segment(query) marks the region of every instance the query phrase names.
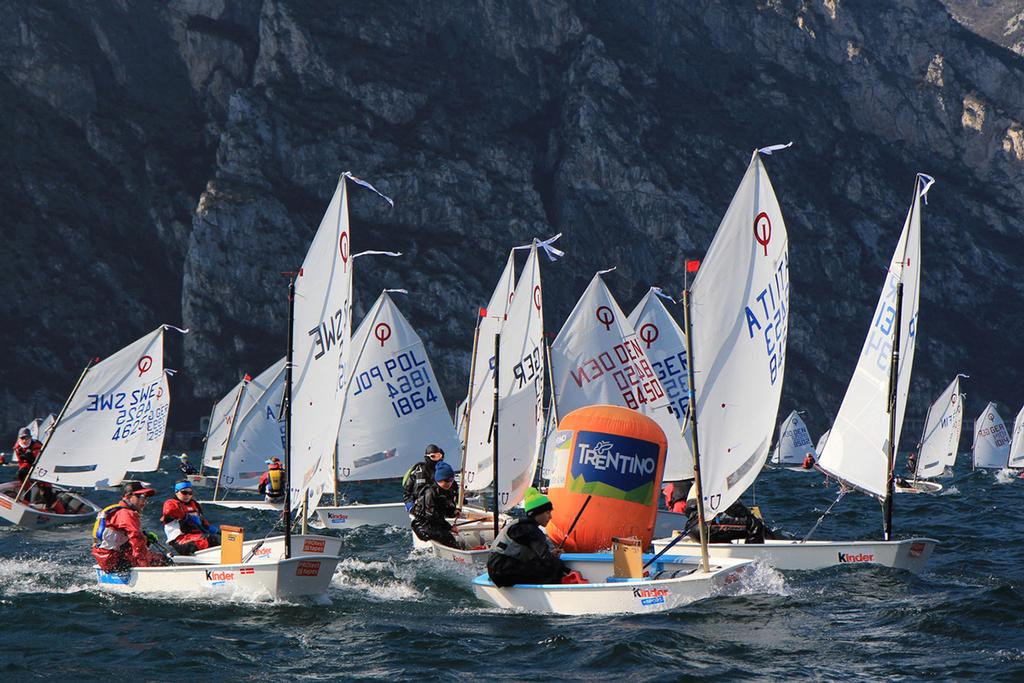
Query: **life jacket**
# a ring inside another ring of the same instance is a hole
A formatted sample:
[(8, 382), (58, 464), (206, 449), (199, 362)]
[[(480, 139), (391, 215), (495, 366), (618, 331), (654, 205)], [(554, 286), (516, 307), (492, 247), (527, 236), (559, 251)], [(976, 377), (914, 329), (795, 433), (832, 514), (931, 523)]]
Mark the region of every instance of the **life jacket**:
[(185, 534), (205, 532), (201, 506), (197, 501), (184, 502), (174, 497), (166, 503), (172, 503), (175, 508), (182, 513), (181, 517), (170, 518), (166, 513), (161, 516), (161, 520), (164, 524), (164, 530), (168, 543)]
[(284, 485), (285, 475), (284, 470), (277, 468), (272, 469), (268, 469), (266, 473), (267, 478), (265, 494), (270, 497), (279, 497), (284, 495)]
[[(492, 553), (506, 556), (525, 564), (529, 564), (540, 561), (541, 559), (534, 550), (510, 538), (509, 531), (516, 526), (524, 522), (524, 520), (518, 520), (512, 524), (505, 527), (500, 533), (491, 546)], [(549, 549), (553, 549), (554, 546), (550, 539), (546, 539)]]
[(104, 507), (97, 515), (93, 526), (92, 535), (94, 547), (106, 550), (116, 550), (128, 541), (128, 535), (123, 531), (108, 527), (109, 518), (117, 511), (123, 509), (132, 509), (129, 505), (121, 502)]

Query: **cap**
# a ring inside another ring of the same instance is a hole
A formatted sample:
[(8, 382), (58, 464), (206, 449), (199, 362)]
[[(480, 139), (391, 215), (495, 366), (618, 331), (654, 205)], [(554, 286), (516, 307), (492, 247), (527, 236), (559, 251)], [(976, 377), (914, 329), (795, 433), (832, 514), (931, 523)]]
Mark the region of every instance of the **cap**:
[(439, 453), (443, 456), (445, 455), (444, 451), (440, 447), (435, 444), (427, 444), (425, 451), (425, 455), (429, 455)]
[(453, 468), (448, 463), (441, 461), (436, 466), (434, 474), (435, 482), (454, 480), (455, 474)]
[(193, 489), (193, 483), (187, 480), (182, 480), (184, 481), (177, 482), (174, 487), (174, 491), (178, 492), (185, 489)]
[(124, 484), (122, 491), (123, 497), (126, 497), (130, 495), (137, 495), (147, 497), (155, 495), (156, 491), (153, 489), (138, 481), (132, 481)]
[(188, 460), (188, 454), (183, 452), (179, 457), (180, 460)]
[(18, 438), (21, 438), (27, 436), (31, 437), (31, 431), (26, 427), (22, 427), (21, 429), (20, 427), (18, 434)]
[(535, 487), (529, 487), (526, 492), (523, 505), (525, 512), (530, 516), (534, 516), (554, 509), (548, 497), (541, 493)]

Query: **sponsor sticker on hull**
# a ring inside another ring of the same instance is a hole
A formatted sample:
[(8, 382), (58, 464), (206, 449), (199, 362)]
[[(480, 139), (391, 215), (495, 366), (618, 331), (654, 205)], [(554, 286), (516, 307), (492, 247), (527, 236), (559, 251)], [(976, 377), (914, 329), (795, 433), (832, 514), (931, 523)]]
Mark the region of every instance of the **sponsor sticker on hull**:
[(9, 510), (12, 509), (12, 502), (8, 499), (4, 497), (0, 497), (0, 507), (2, 507)]
[(665, 598), (669, 595), (670, 591), (666, 589), (654, 588), (640, 588), (638, 587), (633, 589), (633, 595), (640, 600), (641, 606), (650, 606), (665, 603)]
[(328, 512), (327, 515), (329, 524), (334, 525), (339, 525), (346, 524), (348, 519), (347, 515), (342, 513), (338, 513)]
[(325, 549), (325, 541), (318, 539), (305, 539), (303, 546), (303, 552), (318, 553), (323, 553)]
[(924, 552), (926, 548), (926, 543), (922, 542), (916, 542), (911, 545), (909, 552), (910, 556), (916, 558), (921, 556)]
[(860, 553), (838, 552), (838, 559), (839, 563), (870, 563), (875, 561), (874, 555), (870, 553)]
[(319, 561), (300, 561), (297, 566), (295, 575), (300, 576), (313, 577), (318, 576), (320, 570), (321, 562)]

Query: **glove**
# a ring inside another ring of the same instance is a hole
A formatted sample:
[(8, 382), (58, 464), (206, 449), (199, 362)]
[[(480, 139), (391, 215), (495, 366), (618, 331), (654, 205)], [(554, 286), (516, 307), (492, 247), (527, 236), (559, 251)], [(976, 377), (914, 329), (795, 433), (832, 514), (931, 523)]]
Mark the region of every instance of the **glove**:
[(221, 529), (219, 525), (212, 524), (208, 526), (207, 531), (212, 534), (221, 534)]
[(146, 531), (144, 534), (147, 540), (147, 544), (159, 543), (159, 537), (155, 532), (151, 531)]
[(186, 516), (185, 521), (186, 521), (195, 527), (201, 529), (204, 527), (202, 520), (198, 514), (193, 513)]

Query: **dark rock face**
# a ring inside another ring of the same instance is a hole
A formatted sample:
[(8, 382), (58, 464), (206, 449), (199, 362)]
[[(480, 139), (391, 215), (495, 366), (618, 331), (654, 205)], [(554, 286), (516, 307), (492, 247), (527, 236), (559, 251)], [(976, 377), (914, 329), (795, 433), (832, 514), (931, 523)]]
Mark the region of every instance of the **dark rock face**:
[(1019, 358), (1024, 325), (1016, 312), (1024, 286), (1017, 267), (1023, 250), (1021, 171), (1024, 164), (1024, 60), (962, 28), (937, 0), (908, 0), (895, 9), (842, 1), (652, 2), (628, 9), (588, 3), (310, 3), (303, 0), (175, 0), (162, 3), (0, 3), (0, 111), (3, 115), (3, 239), (18, 265), (2, 274), (5, 361), (0, 368), (0, 416), (5, 431), (59, 403), (89, 356), (108, 354), (164, 321), (193, 329), (182, 341), (171, 336), (170, 365), (177, 368), (175, 423), (189, 426), (246, 371), (256, 372), (283, 354), (286, 280), (279, 273), (298, 267), (341, 171), (351, 170), (396, 200), (395, 209), (357, 186), (350, 191), (354, 249), (404, 251), (403, 259), (367, 256), (356, 261), (357, 321), (384, 287), (407, 287), (413, 294), (398, 303), (426, 340), (449, 404), (463, 394), (476, 307), (486, 302), (509, 247), (562, 231), (566, 260), (543, 266), (548, 330), (555, 333), (596, 269), (619, 266), (609, 282), (627, 311), (652, 283), (677, 292), (684, 258), (704, 252), (755, 147), (794, 139), (796, 146), (767, 160), (790, 234), (792, 295), (790, 352), (782, 412), (799, 405), (815, 433), (828, 426), (846, 389), (919, 171), (937, 176), (924, 216), (924, 279), (911, 417), (958, 372), (971, 373), (969, 413), (995, 397), (1012, 416), (1021, 400)]

